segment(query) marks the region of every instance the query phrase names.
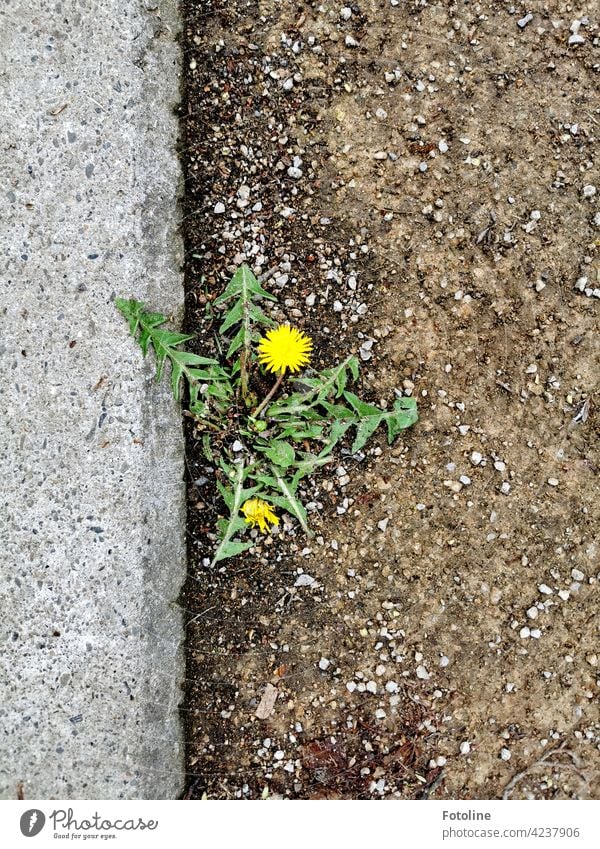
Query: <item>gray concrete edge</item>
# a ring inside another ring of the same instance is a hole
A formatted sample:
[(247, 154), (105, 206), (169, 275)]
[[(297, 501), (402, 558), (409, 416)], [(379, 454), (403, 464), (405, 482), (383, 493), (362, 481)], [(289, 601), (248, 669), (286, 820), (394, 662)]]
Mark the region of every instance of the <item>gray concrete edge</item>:
[(179, 322), (183, 313), (183, 247), (179, 224), (182, 179), (177, 152), (180, 65), (177, 0), (68, 0), (64, 2), (7, 0), (0, 13), (3, 50), (0, 59), (0, 117), (6, 130), (0, 144), (0, 184), (8, 213), (0, 223), (0, 367), (6, 379), (0, 390), (0, 478), (6, 481), (0, 514), (0, 591), (3, 613), (0, 635), (0, 798), (51, 799), (173, 799), (184, 789), (184, 744), (180, 711), (184, 681), (183, 615), (178, 599), (185, 577), (185, 460), (181, 413), (166, 380), (157, 385), (152, 357), (145, 360), (114, 305), (114, 297), (135, 297)]
[[(184, 475), (185, 455), (180, 410), (174, 406), (167, 380), (160, 386), (154, 381), (155, 365), (151, 360), (145, 363), (145, 372), (150, 383), (143, 404), (144, 430), (149, 436), (145, 451), (149, 486), (147, 492), (151, 492), (155, 476), (166, 454), (170, 458), (172, 470), (179, 468), (180, 499), (168, 509), (154, 510), (152, 499), (148, 499), (147, 512), (154, 517), (154, 543), (145, 566), (147, 577), (144, 611), (148, 657), (157, 673), (148, 678), (149, 692), (145, 719), (148, 726), (160, 732), (165, 714), (167, 721), (163, 738), (149, 736), (139, 756), (141, 772), (148, 768), (140, 787), (142, 798), (177, 798), (184, 789), (185, 748), (179, 710), (183, 695), (185, 669), (183, 612), (177, 601), (185, 576), (185, 536), (186, 514)], [(183, 245), (179, 217), (184, 186), (177, 153), (177, 109), (180, 98), (180, 60), (177, 38), (180, 28), (177, 0), (161, 0), (156, 12), (155, 37), (149, 41), (141, 59), (144, 66), (143, 101), (149, 105), (156, 103), (162, 111), (172, 112), (170, 166), (158, 177), (145, 160), (139, 176), (144, 183), (146, 209), (156, 213), (146, 218), (143, 231), (150, 258), (149, 267), (155, 266), (159, 273), (148, 280), (147, 303), (150, 308), (168, 311), (178, 327), (183, 317)], [(151, 122), (141, 121), (139, 129), (140, 142), (151, 152), (158, 145), (164, 145), (163, 130)], [(177, 297), (164, 285), (175, 278), (179, 278)], [(175, 746), (170, 741), (171, 733), (178, 742)], [(159, 770), (168, 766), (166, 774)]]

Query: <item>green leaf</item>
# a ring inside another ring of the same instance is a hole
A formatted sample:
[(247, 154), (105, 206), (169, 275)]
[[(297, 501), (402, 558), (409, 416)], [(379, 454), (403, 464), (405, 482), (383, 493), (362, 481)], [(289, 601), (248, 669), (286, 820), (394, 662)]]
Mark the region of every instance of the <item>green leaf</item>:
[(172, 389), (175, 400), (180, 401), (180, 383), (182, 376), (186, 376), (190, 384), (191, 396), (191, 400), (196, 400), (197, 396), (197, 391), (192, 391), (192, 387), (200, 381), (211, 380), (211, 372), (188, 367), (189, 365), (198, 364), (210, 364), (217, 365), (216, 361), (183, 351), (173, 350), (170, 355), (172, 369), (171, 374), (171, 381)]
[(361, 450), (368, 440), (378, 427), (381, 422), (383, 417), (383, 413), (380, 413), (378, 417), (374, 415), (367, 418), (362, 419), (357, 426), (356, 436), (354, 441), (350, 450), (354, 454)]
[(249, 304), (249, 310), (250, 318), (257, 324), (261, 324), (270, 327), (277, 327), (276, 323), (261, 310), (258, 306), (254, 304)]
[(323, 438), (324, 429), (322, 425), (308, 423), (304, 425), (300, 422), (282, 424), (282, 429), (280, 433), (280, 438), (290, 438), (297, 441), (301, 441), (306, 439), (317, 440)]
[(252, 345), (256, 338), (255, 325), (260, 324), (271, 326), (275, 323), (253, 302), (259, 298), (275, 301), (275, 297), (263, 289), (251, 270), (247, 265), (243, 265), (238, 268), (224, 291), (214, 302), (218, 306), (236, 298), (235, 303), (228, 311), (220, 327), (221, 336), (235, 326), (240, 325), (229, 345), (227, 356), (231, 357), (242, 348), (242, 352), (239, 358), (241, 395), (244, 400), (248, 394), (249, 366), (252, 355)]
[[(244, 481), (250, 471), (245, 466), (243, 460), (230, 466), (221, 457), (220, 466), (227, 475), (231, 485), (230, 490), (222, 484), (219, 488), (229, 510), (229, 516), (220, 527), (222, 538), (213, 556), (212, 565), (223, 559), (234, 556), (252, 546), (254, 543), (242, 543), (232, 539), (245, 525), (239, 514), (240, 508), (245, 500), (245, 493), (258, 491), (256, 487), (249, 490), (244, 490)], [(226, 497), (223, 490), (227, 492)]]
[(307, 415), (311, 407), (305, 403), (301, 396), (295, 393), (288, 398), (276, 402), (268, 407), (266, 414), (267, 418), (277, 418), (283, 416), (290, 416), (303, 417)]
[(193, 335), (179, 333), (162, 329), (155, 329), (153, 335), (153, 342), (158, 341), (159, 345), (165, 349), (174, 347), (194, 338)]
[(214, 556), (212, 563), (213, 565), (222, 560), (234, 557), (253, 547), (255, 543), (252, 541), (243, 543), (235, 540), (228, 540), (225, 542), (221, 543)]
[(285, 480), (279, 473), (277, 467), (271, 466), (272, 471), (277, 484), (277, 487), (281, 492), (286, 505), (284, 508), (297, 518), (306, 535), (310, 537), (314, 535), (308, 526), (306, 510), (295, 495), (293, 484)]
[(272, 475), (261, 471), (253, 473), (253, 477), (265, 490), (260, 494), (263, 499), (285, 510), (298, 518), (304, 530), (311, 536), (306, 523), (306, 512), (304, 508), (295, 496), (297, 484), (293, 481), (286, 481), (275, 466), (270, 466)]
[(308, 391), (295, 393), (291, 398), (298, 398), (300, 403), (309, 407), (313, 407), (323, 403), (332, 394), (338, 395), (339, 386), (346, 380), (345, 372), (348, 368), (354, 374), (357, 367), (355, 357), (350, 356), (332, 369), (323, 370), (316, 378), (298, 378), (294, 382), (297, 386), (308, 387)]
[(210, 438), (209, 434), (204, 434), (202, 438), (202, 450), (205, 457), (209, 462), (214, 463), (214, 456), (210, 442)]
[(377, 407), (362, 401), (361, 399), (352, 392), (347, 391), (343, 393), (345, 398), (353, 408), (361, 417), (382, 415), (384, 413)]
[[(190, 411), (197, 403), (201, 383), (217, 381), (230, 382), (232, 377), (215, 360), (182, 350), (178, 347), (195, 337), (192, 335), (175, 332), (160, 327), (168, 320), (163, 314), (146, 312), (141, 302), (116, 298), (116, 306), (129, 323), (131, 334), (138, 337), (138, 342), (145, 356), (152, 344), (156, 360), (156, 379), (160, 381), (167, 358), (171, 364), (171, 387), (175, 400), (179, 402), (181, 395), (181, 380), (185, 379), (189, 385)], [(195, 415), (201, 414), (199, 409), (195, 409)]]
[(401, 431), (410, 427), (418, 421), (418, 415), (416, 399), (407, 397), (397, 399), (394, 403), (393, 410), (385, 415), (388, 429), (388, 443), (391, 444)]
[(322, 458), (327, 457), (332, 451), (338, 442), (352, 425), (354, 421), (348, 421), (336, 420), (332, 424), (325, 448), (320, 452), (319, 457)]
[(322, 402), (321, 406), (326, 410), (328, 414), (336, 420), (351, 420), (356, 418), (355, 414), (345, 406), (331, 404), (327, 402)]
[(228, 509), (231, 511), (233, 507), (234, 503), (234, 492), (229, 488), (224, 485), (221, 481), (217, 480), (217, 486), (220, 493)]
[(291, 482), (291, 488), (293, 492), (296, 492), (299, 483), (301, 479), (313, 473), (315, 469), (331, 462), (331, 458), (312, 455), (307, 454), (301, 461), (296, 464), (296, 470)]
[(244, 328), (240, 328), (232, 340), (230, 344), (229, 348), (227, 352), (227, 358), (230, 359), (237, 350), (243, 345), (244, 341)]
[(232, 326), (238, 323), (242, 320), (244, 313), (244, 305), (241, 300), (236, 302), (232, 309), (228, 312), (224, 320), (219, 329), (219, 333), (224, 334)]
[(248, 500), (256, 496), (261, 490), (261, 486), (254, 486), (249, 488), (244, 488), (241, 493), (241, 506)]
[(131, 334), (135, 335), (137, 331), (139, 323), (139, 318), (140, 314), (143, 310), (143, 304), (135, 299), (128, 300), (120, 298), (116, 298), (115, 303), (116, 307), (122, 314), (129, 324)]
[[(277, 480), (273, 477), (263, 472), (260, 471), (253, 474), (253, 478), (260, 484), (265, 487), (272, 489), (277, 490), (278, 488)], [(266, 498), (266, 495), (262, 496)]]
[(218, 305), (225, 302), (233, 297), (246, 297), (246, 293), (267, 299), (275, 302), (277, 298), (262, 288), (259, 282), (251, 270), (246, 264), (242, 264), (236, 271), (227, 286), (224, 292), (213, 302)]
[(260, 449), (272, 463), (279, 467), (286, 468), (293, 464), (295, 460), (295, 452), (293, 447), (288, 443), (282, 440), (275, 440), (266, 448)]
[(337, 378), (336, 383), (337, 392), (335, 397), (338, 398), (342, 395), (346, 386), (347, 380), (347, 375), (346, 368), (339, 373)]

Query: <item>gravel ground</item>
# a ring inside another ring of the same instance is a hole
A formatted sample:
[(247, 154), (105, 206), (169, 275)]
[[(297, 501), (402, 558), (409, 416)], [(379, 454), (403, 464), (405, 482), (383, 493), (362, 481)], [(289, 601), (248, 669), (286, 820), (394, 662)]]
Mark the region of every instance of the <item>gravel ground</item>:
[(363, 455), (351, 456), (347, 446), (305, 492), (316, 537), (307, 542), (291, 520), (245, 555), (212, 570), (207, 566), (213, 522), (222, 508), (192, 426), (188, 426), (190, 580), (183, 600), (189, 618), (187, 669), (187, 797), (256, 798), (263, 795), (302, 798), (598, 798), (600, 791), (599, 641), (598, 636), (598, 298), (600, 294), (599, 21), (594, 3), (530, 2), (526, 8), (496, 1), (462, 4), (374, 0), (357, 4), (183, 0), (185, 80), (181, 121), (186, 187), (187, 328), (200, 333), (199, 350), (212, 350), (214, 334), (212, 301), (240, 261), (247, 261), (281, 299), (275, 317), (292, 321), (315, 338), (315, 365), (331, 365), (351, 351), (361, 357), (363, 395), (386, 404), (399, 392), (417, 397), (421, 421), (390, 449), (379, 435)]

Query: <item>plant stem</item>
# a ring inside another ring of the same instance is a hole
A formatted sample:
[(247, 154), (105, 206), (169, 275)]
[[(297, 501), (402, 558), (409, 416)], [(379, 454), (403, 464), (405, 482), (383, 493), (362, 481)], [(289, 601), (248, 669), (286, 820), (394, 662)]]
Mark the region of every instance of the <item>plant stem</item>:
[(282, 370), (277, 379), (277, 380), (269, 392), (263, 400), (251, 415), (252, 418), (257, 418), (269, 402), (273, 397), (281, 385), (282, 382), (285, 375), (285, 370)]
[(244, 462), (243, 460), (235, 466), (235, 479), (232, 481), (233, 485), (233, 502), (230, 509), (230, 513), (226, 528), (223, 534), (223, 538), (216, 550), (211, 565), (214, 566), (218, 561), (222, 552), (226, 547), (235, 533), (235, 527), (234, 522), (238, 515), (242, 502), (244, 475)]
[(245, 349), (241, 352), (239, 361), (240, 363), (240, 384), (242, 400), (245, 400), (248, 393), (248, 377), (247, 356), (247, 352)]

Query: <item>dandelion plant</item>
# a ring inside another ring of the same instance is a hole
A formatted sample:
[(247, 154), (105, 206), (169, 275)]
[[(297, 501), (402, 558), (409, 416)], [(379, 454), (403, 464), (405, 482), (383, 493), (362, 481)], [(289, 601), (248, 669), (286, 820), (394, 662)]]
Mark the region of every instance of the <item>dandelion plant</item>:
[[(391, 409), (384, 410), (362, 400), (347, 387), (359, 379), (359, 362), (353, 354), (332, 367), (319, 372), (309, 369), (314, 341), (303, 331), (286, 323), (277, 325), (263, 310), (264, 302), (277, 302), (277, 298), (264, 288), (247, 265), (241, 265), (213, 306), (225, 312), (218, 330), (218, 349), (225, 352), (220, 361), (185, 351), (182, 346), (194, 337), (164, 329), (167, 316), (147, 311), (140, 301), (117, 299), (116, 306), (127, 320), (132, 334), (137, 339), (144, 355), (153, 347), (159, 380), (167, 360), (171, 363), (171, 386), (175, 399), (180, 401), (184, 384), (188, 415), (193, 416), (205, 456), (217, 470), (217, 487), (224, 503), (223, 514), (217, 524), (217, 541), (211, 564), (238, 555), (255, 544), (243, 536), (250, 530), (267, 533), (280, 524), (277, 508), (296, 520), (306, 534), (311, 535), (307, 514), (299, 493), (301, 481), (331, 461), (334, 448), (349, 432), (353, 437), (349, 451), (357, 455), (382, 424), (386, 426), (389, 445), (405, 429), (416, 423), (418, 416), (414, 398), (397, 397)], [(269, 376), (273, 379), (269, 389), (261, 393), (258, 389)]]

